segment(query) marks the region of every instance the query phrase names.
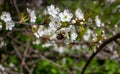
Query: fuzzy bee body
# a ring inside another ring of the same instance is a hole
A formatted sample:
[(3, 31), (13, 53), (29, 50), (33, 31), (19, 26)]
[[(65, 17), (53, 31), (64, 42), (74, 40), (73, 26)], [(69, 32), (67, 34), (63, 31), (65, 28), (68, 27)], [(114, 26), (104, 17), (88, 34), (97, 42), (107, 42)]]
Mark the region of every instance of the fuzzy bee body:
[(66, 38), (65, 33), (66, 32), (61, 32), (59, 33), (58, 33), (56, 37), (58, 40), (62, 40), (62, 39)]

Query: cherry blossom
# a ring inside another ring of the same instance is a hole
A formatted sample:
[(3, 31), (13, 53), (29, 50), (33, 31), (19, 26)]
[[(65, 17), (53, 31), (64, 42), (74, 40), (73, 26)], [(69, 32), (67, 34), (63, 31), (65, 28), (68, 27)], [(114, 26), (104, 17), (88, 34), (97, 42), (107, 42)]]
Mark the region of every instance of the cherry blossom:
[(6, 11), (2, 12), (2, 14), (0, 18), (2, 19), (0, 20), (3, 20), (5, 22), (11, 21), (12, 20), (11, 16), (9, 12), (4, 12)]
[(56, 7), (52, 4), (49, 6), (47, 6), (48, 12), (48, 14), (54, 17), (58, 14), (60, 10), (58, 9), (60, 8), (54, 8)]
[(66, 9), (64, 11), (59, 14), (60, 18), (62, 22), (70, 22), (73, 16), (73, 14), (68, 11), (70, 10)]

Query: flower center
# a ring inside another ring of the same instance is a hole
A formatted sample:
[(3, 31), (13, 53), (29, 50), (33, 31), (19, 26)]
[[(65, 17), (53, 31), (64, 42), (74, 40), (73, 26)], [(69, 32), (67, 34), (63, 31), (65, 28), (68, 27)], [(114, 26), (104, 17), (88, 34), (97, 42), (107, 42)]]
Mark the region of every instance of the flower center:
[(67, 15), (65, 15), (64, 18), (67, 18)]
[(4, 16), (4, 18), (7, 18), (7, 16)]
[(57, 20), (56, 22), (55, 20), (55, 24), (58, 24)]

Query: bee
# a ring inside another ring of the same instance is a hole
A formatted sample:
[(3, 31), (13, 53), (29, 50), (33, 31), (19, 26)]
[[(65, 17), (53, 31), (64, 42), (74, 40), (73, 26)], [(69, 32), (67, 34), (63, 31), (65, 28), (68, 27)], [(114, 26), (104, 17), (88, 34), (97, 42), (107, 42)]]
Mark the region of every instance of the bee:
[(65, 39), (66, 37), (66, 36), (64, 31), (60, 31), (57, 35), (56, 38), (59, 40)]

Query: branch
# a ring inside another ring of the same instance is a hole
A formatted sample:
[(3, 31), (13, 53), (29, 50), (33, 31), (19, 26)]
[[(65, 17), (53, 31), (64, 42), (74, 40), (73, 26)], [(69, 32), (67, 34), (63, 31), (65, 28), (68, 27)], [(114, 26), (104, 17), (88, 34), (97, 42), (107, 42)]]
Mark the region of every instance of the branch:
[[(72, 73), (65, 68), (58, 64), (54, 62), (49, 59), (48, 59), (42, 55), (40, 53), (38, 56), (47, 61), (51, 63), (52, 64), (53, 64), (62, 70), (69, 73), (70, 74)], [(34, 48), (33, 50), (30, 46), (26, 45), (23, 43), (14, 38), (11, 37), (11, 36), (7, 36), (15, 42), (23, 46), (24, 47), (29, 49), (35, 53)], [(26, 67), (28, 66), (24, 65), (26, 69), (28, 68)], [(28, 71), (30, 71), (29, 69)]]
[(88, 66), (92, 60), (97, 54), (98, 53), (102, 50), (102, 48), (111, 42), (119, 38), (120, 38), (120, 33), (117, 34), (106, 40), (97, 48), (97, 51), (92, 54), (85, 65), (84, 66), (82, 70), (81, 74), (84, 74), (85, 71)]
[(38, 25), (34, 23), (24, 23), (13, 21), (17, 24), (24, 25), (28, 25), (26, 26), (30, 25), (28, 26), (34, 25)]
[(66, 69), (62, 66), (50, 60), (43, 56), (39, 54), (40, 57), (45, 60), (58, 67), (62, 70), (70, 74), (72, 73)]
[(17, 12), (20, 18), (20, 12), (17, 6), (16, 1), (17, 0), (12, 0), (12, 1)]

